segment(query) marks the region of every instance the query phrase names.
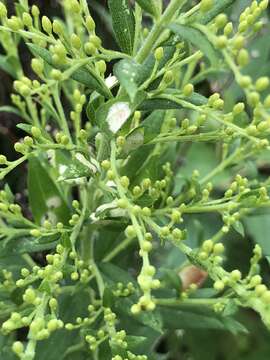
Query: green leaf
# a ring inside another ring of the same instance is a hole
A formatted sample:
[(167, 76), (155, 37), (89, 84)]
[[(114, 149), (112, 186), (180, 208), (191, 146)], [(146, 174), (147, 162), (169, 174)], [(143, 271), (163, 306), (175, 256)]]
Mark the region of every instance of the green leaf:
[(172, 309), (164, 308), (160, 310), (164, 325), (164, 328), (169, 329), (212, 329), (227, 330), (235, 334), (241, 332), (247, 332), (246, 328), (241, 324), (237, 321), (230, 317), (226, 317), (217, 314), (212, 311), (197, 309), (199, 310), (195, 312), (183, 311)]
[(179, 294), (182, 288), (182, 283), (180, 277), (175, 270), (169, 269), (161, 268), (162, 277), (161, 278), (162, 283), (165, 284), (166, 288), (175, 289), (177, 292)]
[(29, 200), (31, 208), (34, 218), (37, 223), (41, 223), (45, 216), (49, 214), (49, 218), (55, 222), (60, 221), (67, 224), (70, 214), (70, 212), (61, 194), (53, 181), (46, 170), (37, 158), (33, 157), (29, 159), (28, 184), (29, 196)]
[(0, 69), (12, 76), (14, 78), (16, 78), (16, 67), (14, 67), (14, 61), (16, 61), (18, 60), (14, 57), (10, 57), (2, 55), (0, 55)]
[(12, 113), (18, 116), (21, 116), (21, 114), (19, 110), (12, 106), (1, 106), (0, 108), (0, 112), (3, 112)]
[[(107, 98), (111, 98), (111, 94), (109, 90), (103, 81), (99, 78), (95, 72), (86, 66), (76, 70), (70, 75), (71, 79), (75, 80), (84, 85), (91, 90), (95, 90)], [(34, 44), (28, 43), (27, 44), (32, 53), (37, 57), (41, 57), (45, 62), (54, 67), (57, 67), (53, 62), (51, 54), (48, 50)], [(58, 66), (58, 68), (64, 71), (70, 68), (70, 66)]]
[(135, 22), (134, 15), (128, 4), (128, 0), (108, 0), (108, 4), (112, 18), (113, 27), (116, 39), (122, 51), (126, 53), (131, 55), (133, 51), (134, 40), (135, 34)]
[(213, 20), (217, 15), (223, 12), (231, 5), (236, 1), (234, 0), (216, 0), (215, 3), (215, 5), (202, 17), (201, 22), (202, 24), (206, 24)]
[(19, 237), (13, 238), (9, 240), (3, 241), (0, 242), (0, 257), (13, 256), (13, 255), (29, 253), (39, 252), (47, 250), (54, 249), (59, 242), (59, 234), (54, 234), (52, 235), (42, 236), (35, 238), (31, 236), (27, 237)]
[(142, 70), (143, 66), (131, 60), (124, 59), (124, 60), (119, 61), (114, 67), (114, 73), (115, 75), (118, 79), (121, 85), (125, 89), (129, 96), (131, 101), (133, 102), (138, 90), (139, 85), (139, 75)]
[[(176, 102), (172, 100), (162, 98), (162, 97), (157, 96), (157, 97), (151, 99), (147, 99), (140, 105), (139, 109), (143, 111), (151, 111), (159, 109), (162, 110), (177, 109), (181, 109), (184, 107), (183, 106)], [(207, 99), (203, 96), (197, 93), (193, 93), (190, 97), (186, 98), (184, 97), (181, 99), (195, 105), (203, 105), (207, 103)], [(166, 94), (170, 95), (174, 95), (175, 90), (172, 91), (172, 89), (167, 89), (165, 93)]]
[(242, 223), (243, 222), (237, 221), (236, 222), (232, 224), (232, 226), (236, 232), (240, 234), (243, 238), (245, 236), (245, 232), (244, 227)]
[(136, 1), (140, 6), (143, 10), (150, 14), (154, 16), (154, 17), (157, 16), (157, 8), (155, 3), (154, 0), (136, 0)]
[(204, 55), (209, 59), (209, 61), (213, 67), (217, 67), (216, 66), (219, 61), (218, 53), (216, 51), (211, 43), (207, 38), (201, 31), (190, 26), (183, 25), (176, 23), (172, 23), (169, 27), (174, 33), (178, 35), (182, 38), (190, 43), (197, 48), (201, 50)]
[(269, 239), (267, 235), (270, 231), (270, 214), (264, 214), (262, 215), (250, 216), (245, 219), (244, 221), (247, 232), (253, 238), (254, 242), (260, 245), (263, 251), (263, 255), (270, 256), (270, 244)]
[(141, 126), (142, 129), (143, 127), (144, 133), (144, 143), (147, 143), (153, 139), (158, 135), (160, 134), (163, 123), (165, 116), (165, 112), (161, 110), (157, 110), (159, 111), (155, 111), (144, 120)]

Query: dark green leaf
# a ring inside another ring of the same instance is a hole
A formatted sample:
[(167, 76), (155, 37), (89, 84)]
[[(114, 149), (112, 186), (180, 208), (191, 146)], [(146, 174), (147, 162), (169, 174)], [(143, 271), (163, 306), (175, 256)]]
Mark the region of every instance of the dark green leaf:
[(115, 75), (118, 79), (121, 85), (125, 89), (129, 96), (131, 101), (133, 102), (138, 90), (139, 84), (139, 75), (142, 70), (143, 66), (131, 60), (124, 59), (124, 60), (119, 61), (114, 67), (114, 73)]
[(29, 199), (30, 204), (32, 212), (36, 222), (40, 224), (46, 215), (49, 215), (49, 218), (52, 218), (53, 222), (58, 221), (65, 223), (68, 221), (70, 214), (69, 210), (64, 200), (62, 195), (49, 175), (38, 159), (33, 157), (29, 161), (28, 181)]
[(112, 18), (113, 27), (116, 39), (122, 51), (126, 53), (131, 55), (133, 51), (134, 40), (135, 32), (135, 22), (134, 15), (128, 4), (128, 0), (108, 0), (108, 4)]
[(213, 67), (216, 67), (219, 61), (218, 53), (216, 51), (213, 46), (207, 38), (201, 31), (190, 26), (183, 25), (176, 23), (172, 23), (169, 27), (174, 33), (178, 35), (182, 38), (190, 43), (197, 48), (201, 50), (204, 55), (208, 58), (210, 62)]
[(250, 216), (245, 219), (245, 226), (249, 235), (252, 236), (253, 240), (261, 246), (263, 251), (263, 255), (270, 256), (270, 243), (267, 234), (269, 234), (270, 228), (270, 214), (264, 214), (262, 215)]

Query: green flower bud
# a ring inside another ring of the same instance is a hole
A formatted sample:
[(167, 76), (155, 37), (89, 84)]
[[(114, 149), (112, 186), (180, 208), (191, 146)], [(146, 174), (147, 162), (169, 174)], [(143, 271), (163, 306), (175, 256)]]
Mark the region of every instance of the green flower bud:
[(241, 35), (237, 36), (234, 40), (233, 45), (235, 49), (239, 50), (243, 48), (245, 43), (245, 38)]
[(47, 16), (43, 16), (42, 19), (42, 27), (45, 32), (49, 34), (53, 33), (52, 32), (52, 24), (50, 20)]
[(96, 26), (94, 21), (92, 17), (91, 16), (87, 16), (85, 21), (86, 27), (87, 29), (90, 33), (94, 31)]
[(255, 292), (257, 296), (261, 296), (267, 291), (267, 287), (263, 284), (260, 284), (255, 287)]
[(166, 71), (164, 75), (163, 80), (165, 84), (171, 84), (173, 80), (173, 72), (169, 70), (167, 71)]
[(243, 103), (238, 103), (234, 106), (233, 110), (233, 114), (236, 115), (240, 114), (241, 113), (245, 110), (245, 104)]
[(70, 40), (71, 42), (72, 47), (73, 47), (78, 50), (80, 49), (82, 45), (81, 40), (77, 35), (73, 33), (71, 36)]
[(1, 2), (0, 3), (0, 18), (3, 19), (1, 18), (6, 18), (7, 16), (7, 9), (5, 5)]
[(213, 250), (214, 255), (218, 255), (223, 254), (225, 249), (223, 244), (222, 243), (218, 243), (214, 245)]
[(15, 354), (20, 355), (24, 352), (24, 347), (22, 342), (18, 341), (14, 342), (12, 346), (12, 350)]
[(40, 11), (38, 7), (35, 5), (33, 5), (31, 9), (31, 12), (34, 17), (38, 17), (40, 15)]
[(24, 25), (29, 28), (31, 28), (33, 26), (33, 22), (32, 18), (30, 14), (26, 12), (24, 12), (22, 16), (22, 20)]
[(255, 107), (259, 102), (260, 101), (260, 97), (259, 93), (254, 91), (255, 92), (250, 93), (248, 97), (248, 100), (251, 106)]
[(98, 50), (101, 47), (102, 43), (101, 39), (96, 35), (90, 35), (89, 40)]
[(31, 233), (29, 234), (35, 237), (39, 237), (41, 234), (41, 232), (37, 229), (33, 229), (29, 232)]
[(33, 304), (35, 302), (36, 298), (36, 294), (34, 290), (30, 288), (28, 288), (25, 292), (23, 296), (23, 298), (24, 302), (25, 302), (29, 304)]
[(194, 87), (193, 85), (189, 83), (190, 84), (186, 84), (183, 89), (183, 92), (184, 96), (188, 97), (192, 95), (194, 91)]
[(7, 25), (12, 31), (16, 32), (20, 30), (21, 28), (22, 30), (22, 23), (19, 18), (15, 17), (17, 16), (12, 16), (11, 18), (7, 20)]
[(56, 69), (52, 69), (51, 74), (50, 72), (50, 77), (55, 80), (57, 81), (61, 81), (62, 77), (62, 72), (60, 70)]
[(214, 4), (214, 0), (202, 0), (200, 4), (200, 11), (204, 13), (205, 13), (212, 9), (212, 8)]
[(133, 225), (129, 225), (125, 230), (125, 235), (129, 238), (134, 238), (136, 235), (136, 231), (134, 226)]
[(228, 42), (228, 38), (224, 35), (220, 36), (219, 36), (216, 41), (216, 45), (218, 47), (216, 48), (223, 49), (227, 46)]
[(31, 62), (31, 66), (33, 70), (37, 75), (41, 77), (43, 75), (44, 67), (44, 61), (41, 59), (37, 59), (33, 58)]
[(242, 20), (244, 21), (241, 21), (238, 27), (238, 31), (241, 33), (245, 32), (247, 30), (249, 25), (248, 24), (246, 20)]
[(36, 127), (32, 127), (31, 129), (31, 133), (34, 138), (40, 138), (41, 134), (41, 130), (40, 129)]
[(84, 46), (84, 49), (87, 55), (91, 55), (90, 56), (95, 54), (97, 50), (96, 46), (91, 42), (87, 42)]
[(267, 77), (260, 77), (256, 82), (255, 87), (256, 85), (256, 90), (260, 92), (264, 91), (265, 90), (266, 90), (269, 85), (269, 78)]
[(27, 135), (24, 139), (24, 144), (29, 147), (32, 147), (34, 143), (32, 137), (28, 136)]
[(225, 285), (223, 281), (219, 280), (215, 281), (214, 285), (214, 289), (218, 291), (222, 291), (224, 289)]
[(239, 85), (243, 88), (247, 88), (251, 85), (252, 81), (250, 77), (251, 76), (242, 76), (239, 80)]
[(104, 60), (101, 60), (96, 63), (97, 68), (100, 73), (100, 74), (104, 75), (106, 71), (107, 68), (106, 63)]
[(216, 17), (215, 21), (215, 25), (218, 27), (216, 28), (222, 28), (227, 24), (228, 20), (227, 15), (225, 14), (220, 14)]
[(225, 26), (224, 30), (224, 34), (225, 36), (229, 36), (233, 31), (233, 26), (232, 22), (230, 22)]
[(245, 49), (241, 49), (238, 54), (237, 59), (238, 64), (242, 67), (246, 66), (249, 62), (249, 54), (247, 50)]
[(25, 153), (26, 149), (24, 145), (25, 144), (23, 144), (19, 142), (18, 142), (14, 144), (14, 147), (15, 151), (23, 154)]
[(237, 281), (236, 282), (241, 280), (242, 276), (241, 272), (238, 270), (234, 270), (230, 273), (230, 277), (233, 281)]
[(202, 249), (208, 253), (210, 253), (212, 251), (214, 244), (212, 240), (207, 240), (205, 241), (204, 241), (202, 245)]
[(6, 156), (2, 155), (0, 155), (0, 165), (6, 165), (7, 164), (7, 160)]
[(52, 25), (53, 31), (55, 34), (59, 35), (59, 36), (64, 34), (64, 29), (62, 23), (58, 20), (54, 20)]
[(262, 277), (259, 275), (254, 275), (250, 280), (250, 286), (255, 287), (258, 285), (260, 285), (262, 281)]
[(120, 208), (125, 209), (128, 207), (128, 201), (125, 199), (119, 199), (117, 202), (117, 206)]
[(259, 5), (260, 9), (264, 11), (265, 10), (267, 9), (269, 2), (269, 0), (262, 0)]
[(76, 0), (70, 0), (70, 8), (71, 12), (76, 13), (80, 13), (81, 9), (81, 7), (78, 1)]
[(154, 54), (156, 61), (160, 62), (162, 59), (164, 55), (164, 51), (162, 47), (160, 47), (156, 49)]

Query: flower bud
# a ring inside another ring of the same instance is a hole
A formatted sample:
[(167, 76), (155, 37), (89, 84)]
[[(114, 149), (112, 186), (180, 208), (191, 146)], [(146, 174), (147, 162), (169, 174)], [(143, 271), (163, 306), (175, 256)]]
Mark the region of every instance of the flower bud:
[(241, 49), (239, 52), (239, 53), (237, 57), (237, 61), (239, 65), (239, 66), (243, 67), (247, 65), (249, 62), (249, 54), (247, 50), (245, 49)]
[(24, 25), (29, 28), (33, 26), (33, 22), (32, 18), (30, 14), (26, 12), (24, 12), (22, 16), (22, 20)]
[(213, 5), (214, 5), (214, 1), (212, 0), (202, 0), (200, 4), (200, 11), (204, 13), (205, 13), (212, 9)]
[(86, 27), (89, 32), (93, 32), (94, 31), (96, 26), (94, 21), (92, 17), (91, 16), (87, 16), (85, 21)]
[(156, 61), (160, 62), (162, 59), (164, 55), (164, 51), (162, 47), (160, 47), (156, 49), (154, 54)]
[(6, 18), (7, 16), (7, 9), (5, 5), (1, 2), (0, 3), (0, 18), (3, 19), (1, 18)]
[(193, 85), (189, 83), (190, 84), (186, 84), (183, 89), (183, 92), (184, 96), (188, 97), (191, 96), (194, 91), (194, 87)]
[(71, 36), (71, 39), (70, 39), (72, 47), (73, 47), (78, 50), (81, 48), (82, 44), (80, 39), (78, 35), (77, 37), (77, 35), (73, 33)]
[(47, 16), (43, 16), (42, 19), (42, 27), (45, 32), (49, 34), (53, 33), (52, 32), (52, 24), (50, 20)]
[(260, 92), (264, 91), (265, 90), (266, 90), (269, 85), (269, 78), (267, 77), (260, 77), (256, 82), (255, 87), (256, 85), (256, 90)]
[(33, 70), (38, 76), (42, 76), (44, 69), (44, 63), (42, 59), (38, 59), (34, 58), (31, 62), (31, 66)]

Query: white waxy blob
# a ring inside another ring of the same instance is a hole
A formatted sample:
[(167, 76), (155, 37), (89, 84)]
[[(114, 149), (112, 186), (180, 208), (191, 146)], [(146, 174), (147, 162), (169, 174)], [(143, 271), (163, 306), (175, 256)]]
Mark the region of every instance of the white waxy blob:
[(131, 114), (131, 110), (128, 103), (124, 102), (119, 102), (117, 103), (116, 103), (111, 107), (107, 116), (107, 122), (109, 126), (109, 128), (112, 133), (116, 133), (128, 119), (129, 118)]

